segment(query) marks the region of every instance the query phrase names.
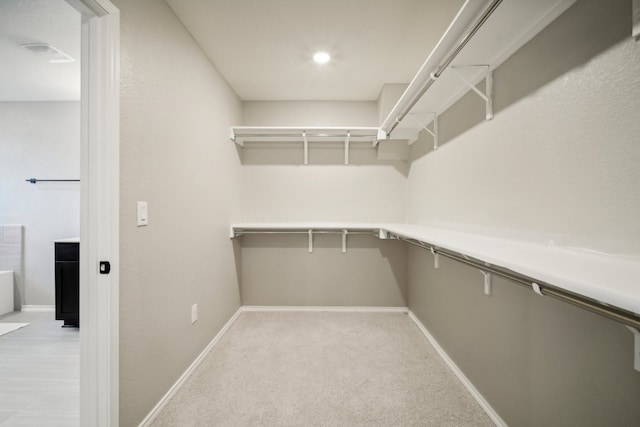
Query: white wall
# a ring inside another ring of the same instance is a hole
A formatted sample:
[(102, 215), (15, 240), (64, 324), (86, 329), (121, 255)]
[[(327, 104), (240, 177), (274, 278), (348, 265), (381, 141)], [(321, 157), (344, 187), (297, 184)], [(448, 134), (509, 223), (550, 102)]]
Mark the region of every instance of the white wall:
[(18, 290), (21, 294), (23, 304), (34, 305), (55, 305), (54, 248), (52, 240), (60, 238), (75, 237), (79, 236), (79, 183), (39, 183), (34, 185), (24, 181), (28, 178), (53, 179), (78, 179), (80, 158), (80, 102), (0, 102), (0, 224), (24, 224), (24, 270)]
[[(414, 160), (409, 177), (409, 221), (418, 223), (445, 222), (493, 228), (506, 228), (543, 234), (556, 242), (610, 252), (640, 254), (640, 143), (640, 44), (631, 40), (629, 22), (617, 18), (630, 15), (630, 5), (625, 1), (612, 3), (607, 11), (591, 12), (598, 4), (579, 2), (572, 13), (575, 18), (564, 16), (494, 72), (495, 119), (483, 123), (482, 102), (472, 93), (442, 116), (439, 124), (441, 146), (435, 153), (429, 149), (429, 135), (413, 147)], [(605, 14), (598, 22), (597, 13)]]
[[(344, 157), (343, 144), (314, 142), (309, 145), (309, 165), (303, 165), (302, 144), (282, 144), (246, 143), (243, 154), (242, 221), (375, 221), (404, 222), (407, 166), (405, 162), (391, 162), (379, 161), (375, 150), (370, 143), (351, 143), (350, 166), (343, 165)], [(245, 126), (378, 126), (377, 102), (243, 102)]]

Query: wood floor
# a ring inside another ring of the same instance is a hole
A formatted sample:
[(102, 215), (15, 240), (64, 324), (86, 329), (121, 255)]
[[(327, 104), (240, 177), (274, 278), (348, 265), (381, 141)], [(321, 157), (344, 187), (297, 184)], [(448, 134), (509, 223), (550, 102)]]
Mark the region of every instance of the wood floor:
[(24, 426), (37, 427), (79, 427), (79, 328), (61, 328), (62, 321), (54, 321), (54, 312), (17, 312), (0, 317), (0, 323), (30, 323), (29, 325), (0, 337), (0, 426), (5, 427)]

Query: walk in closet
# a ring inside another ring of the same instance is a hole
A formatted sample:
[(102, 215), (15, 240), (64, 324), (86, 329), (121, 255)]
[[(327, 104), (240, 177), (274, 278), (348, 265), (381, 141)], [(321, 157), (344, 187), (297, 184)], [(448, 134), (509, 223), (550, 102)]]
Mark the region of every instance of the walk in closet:
[[(410, 79), (384, 82), (376, 98), (307, 98), (283, 92), (282, 98), (246, 97), (251, 85), (236, 83), (225, 62), (216, 65), (230, 85), (211, 83), (222, 78), (193, 77), (224, 102), (202, 101), (189, 115), (171, 103), (173, 114), (191, 125), (182, 135), (207, 135), (185, 149), (154, 153), (160, 160), (122, 197), (122, 205), (131, 206), (153, 186), (151, 176), (161, 170), (165, 186), (149, 196), (149, 225), (121, 236), (130, 260), (124, 261), (122, 332), (123, 420), (152, 426), (176, 424), (182, 406), (201, 418), (196, 399), (206, 390), (209, 405), (253, 420), (241, 402), (227, 401), (228, 396), (244, 395), (229, 384), (247, 384), (246, 372), (289, 402), (288, 410), (265, 412), (263, 420), (282, 421), (281, 414), (296, 411), (294, 385), (304, 386), (306, 374), (295, 375), (300, 365), (324, 372), (317, 384), (324, 393), (332, 379), (344, 374), (329, 356), (313, 360), (320, 329), (339, 342), (349, 342), (334, 313), (404, 314), (494, 425), (635, 425), (640, 422), (640, 225), (640, 186), (638, 137), (640, 127), (640, 45), (633, 33), (633, 2), (625, 0), (467, 0), (448, 11), (438, 31)], [(223, 45), (206, 36), (204, 15), (235, 11), (229, 4), (195, 12), (177, 0), (166, 1), (209, 58), (230, 53), (232, 45), (242, 46), (249, 21), (259, 34), (265, 25), (254, 22), (253, 9), (238, 9), (238, 28)], [(177, 254), (180, 273), (155, 271), (143, 253), (168, 242), (176, 247), (157, 249), (165, 265)], [(305, 45), (304, 23), (284, 13), (270, 21), (277, 31), (289, 31)], [(134, 310), (146, 296), (170, 309), (149, 321)], [(346, 46), (318, 80), (319, 87), (346, 66)], [(206, 369), (229, 381), (220, 390), (194, 378)], [(124, 148), (125, 169), (134, 175), (139, 148)], [(189, 227), (174, 226), (182, 211), (177, 207), (196, 207)], [(357, 354), (357, 347), (375, 349), (375, 339), (363, 332), (363, 344), (339, 344)], [(298, 347), (304, 356), (287, 355), (284, 363), (267, 351)], [(403, 46), (397, 45), (397, 54), (376, 58), (381, 69), (403, 57)], [(356, 404), (360, 377), (341, 389), (355, 391), (340, 400)], [(383, 335), (405, 332), (391, 332), (373, 314), (367, 323)], [(127, 124), (130, 141), (145, 133), (132, 118)], [(287, 63), (280, 84), (290, 75), (310, 69)], [(147, 396), (136, 378), (152, 378), (154, 394)], [(186, 283), (181, 291), (155, 286), (155, 282)], [(227, 372), (219, 367), (235, 364), (241, 357), (249, 367)], [(340, 405), (336, 424), (367, 418), (349, 418)], [(175, 332), (171, 345), (164, 345), (162, 327)], [(143, 137), (146, 149), (167, 129)], [(178, 175), (176, 159), (194, 161)], [(148, 348), (166, 349), (147, 363)], [(184, 315), (197, 302), (196, 321)], [(319, 312), (324, 323), (309, 319), (308, 312)], [(262, 403), (249, 389), (246, 401)], [(156, 220), (158, 205), (170, 212)], [(153, 231), (157, 220), (168, 236)], [(239, 336), (255, 338), (256, 345), (240, 340)], [(142, 282), (126, 289), (126, 279)], [(336, 17), (336, 29), (348, 17)], [(307, 25), (318, 24), (309, 13)], [(273, 370), (259, 370), (273, 361)], [(131, 72), (127, 79), (141, 83)]]

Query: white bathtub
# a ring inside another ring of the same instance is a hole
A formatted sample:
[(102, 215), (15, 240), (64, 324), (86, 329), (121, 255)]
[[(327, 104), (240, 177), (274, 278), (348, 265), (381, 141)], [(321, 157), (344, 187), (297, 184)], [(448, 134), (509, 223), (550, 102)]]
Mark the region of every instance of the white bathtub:
[(15, 311), (14, 310), (14, 290), (13, 271), (0, 271), (0, 315)]

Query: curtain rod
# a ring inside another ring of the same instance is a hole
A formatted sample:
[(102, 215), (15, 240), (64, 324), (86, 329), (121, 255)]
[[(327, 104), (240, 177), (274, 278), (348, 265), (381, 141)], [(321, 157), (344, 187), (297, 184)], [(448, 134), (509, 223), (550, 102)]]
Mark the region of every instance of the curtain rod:
[(77, 179), (42, 179), (31, 178), (24, 180), (27, 182), (32, 183), (30, 184), (35, 184), (39, 182), (78, 182), (81, 180)]

